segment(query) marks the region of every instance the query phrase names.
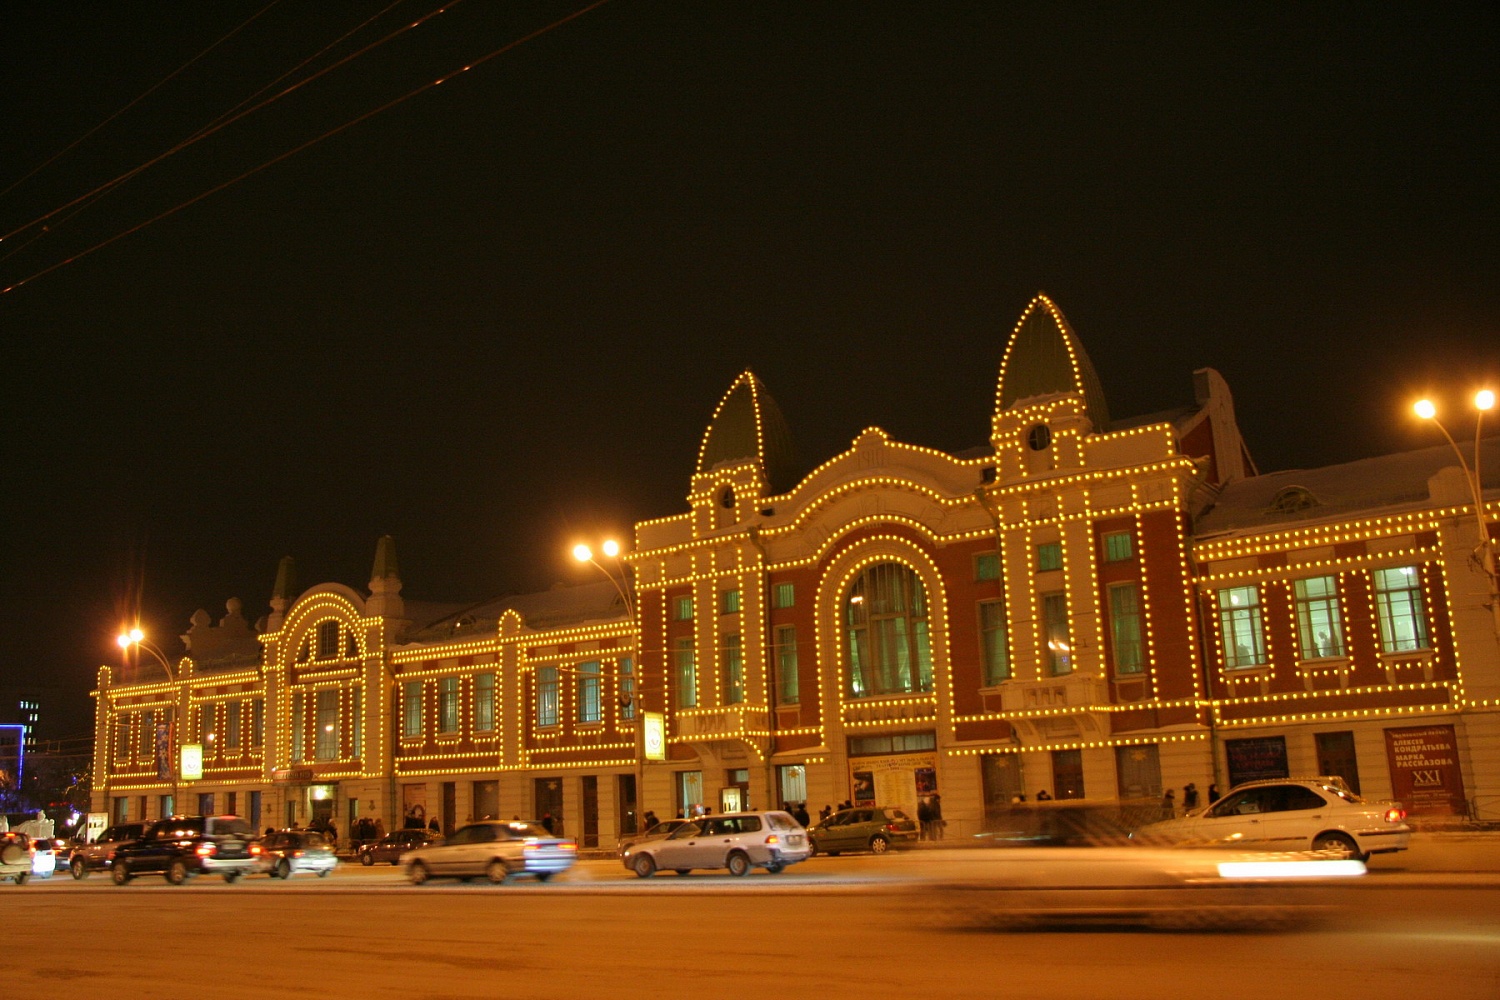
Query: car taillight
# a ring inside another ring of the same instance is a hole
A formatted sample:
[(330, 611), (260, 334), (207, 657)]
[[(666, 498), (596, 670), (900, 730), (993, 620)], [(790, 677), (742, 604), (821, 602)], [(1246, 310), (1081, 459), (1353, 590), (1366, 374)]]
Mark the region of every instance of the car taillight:
[(195, 853), (201, 857), (207, 857), (211, 856), (217, 852), (217, 846), (212, 843), (206, 843), (196, 846)]
[(1398, 823), (1404, 820), (1407, 814), (1405, 809), (1399, 806), (1395, 806), (1387, 810), (1384, 817), (1387, 822), (1392, 823)]
[(768, 845), (776, 845), (780, 843), (780, 839), (778, 835), (773, 833), (766, 836), (765, 843)]
[(885, 830), (892, 833), (901, 831), (899, 825), (895, 823), (887, 823), (885, 826)]
[(260, 855), (263, 850), (262, 845), (258, 843), (252, 843), (249, 849), (252, 856)]
[(292, 856), (298, 858), (304, 856), (304, 851), (299, 849), (293, 852)]

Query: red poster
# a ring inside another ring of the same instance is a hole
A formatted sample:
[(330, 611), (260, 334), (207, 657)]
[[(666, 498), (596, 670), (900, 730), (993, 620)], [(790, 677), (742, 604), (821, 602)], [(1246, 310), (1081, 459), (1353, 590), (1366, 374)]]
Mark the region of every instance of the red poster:
[(1449, 725), (1385, 729), (1387, 752), (1394, 793), (1412, 815), (1463, 815), (1468, 811), (1453, 727)]

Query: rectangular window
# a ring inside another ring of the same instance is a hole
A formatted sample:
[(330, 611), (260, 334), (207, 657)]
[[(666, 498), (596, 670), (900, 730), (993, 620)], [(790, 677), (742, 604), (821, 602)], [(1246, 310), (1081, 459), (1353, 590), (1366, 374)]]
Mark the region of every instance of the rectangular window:
[(1008, 657), (1008, 639), (1005, 601), (1001, 600), (983, 601), (979, 606), (979, 618), (983, 657), (983, 685), (992, 686), (1009, 679), (1011, 675)]
[(602, 721), (600, 664), (597, 660), (579, 664), (577, 671), (577, 715), (579, 723), (596, 723)]
[(316, 658), (320, 660), (333, 659), (339, 657), (339, 622), (332, 620), (319, 623), (317, 631), (317, 649)]
[(305, 704), (303, 692), (296, 692), (293, 697), (292, 740), (292, 759), (299, 762), (306, 759), (305, 748), (306, 721)]
[(1261, 607), (1259, 600), (1258, 587), (1251, 585), (1221, 589), (1217, 595), (1220, 625), (1227, 669), (1236, 669), (1260, 666), (1267, 663)]
[(1297, 580), (1294, 586), (1300, 649), (1302, 660), (1337, 657), (1345, 655), (1337, 580), (1334, 575)]
[(536, 724), (538, 728), (555, 727), (559, 720), (559, 687), (558, 670), (554, 665), (537, 668), (536, 675), (537, 705)]
[(363, 757), (362, 738), (362, 688), (356, 687), (351, 690), (350, 722), (349, 727), (351, 735), (351, 756), (358, 758)]
[(1420, 572), (1417, 566), (1401, 567), (1375, 570), (1374, 579), (1382, 652), (1389, 653), (1426, 649), (1430, 647), (1424, 607)]
[(322, 761), (338, 759), (339, 740), (338, 725), (338, 704), (339, 690), (334, 688), (320, 690), (316, 692), (316, 759)]
[(252, 701), (251, 746), (257, 748), (263, 746), (264, 732), (264, 701), (260, 697)]
[(129, 759), (132, 755), (130, 717), (122, 714), (117, 720), (115, 746), (115, 758), (120, 759)]
[(153, 710), (147, 710), (141, 713), (140, 751), (138, 755), (147, 758), (153, 757), (156, 749), (156, 735), (155, 716)]
[(1142, 636), (1139, 586), (1136, 581), (1112, 585), (1108, 589), (1108, 598), (1113, 646), (1113, 660), (1116, 674), (1136, 674), (1142, 672), (1144, 663)]
[(1042, 594), (1044, 634), (1049, 672), (1054, 676), (1063, 675), (1071, 672), (1071, 650), (1066, 597), (1062, 592)]
[(1112, 532), (1104, 534), (1103, 538), (1104, 562), (1117, 562), (1131, 559), (1134, 555), (1133, 536), (1129, 531), (1123, 532)]
[(730, 589), (721, 592), (721, 614), (732, 614), (740, 611), (740, 591), (737, 589)]
[(1036, 548), (1036, 568), (1038, 572), (1058, 570), (1062, 569), (1062, 550), (1060, 542), (1039, 544)]
[(1159, 801), (1163, 792), (1159, 758), (1159, 747), (1155, 744), (1134, 745), (1115, 747), (1119, 793), (1121, 799), (1145, 799)]
[(740, 634), (726, 634), (723, 639), (724, 704), (729, 705), (742, 703), (745, 699), (744, 675), (741, 639)]
[(1081, 749), (1052, 751), (1054, 790), (1053, 795), (1056, 800), (1073, 799), (1080, 799), (1085, 797)]
[(689, 637), (675, 639), (674, 645), (675, 675), (679, 707), (695, 707), (697, 703), (697, 688), (696, 667), (694, 651), (694, 640)]
[(999, 579), (1000, 570), (998, 553), (994, 552), (978, 554), (974, 560), (974, 577), (976, 581), (994, 581)]
[(635, 681), (632, 659), (627, 657), (619, 661), (618, 669), (619, 673), (619, 692), (621, 704), (620, 718), (624, 720), (633, 720), (636, 716)]
[(423, 730), (422, 709), (422, 681), (409, 681), (403, 685), (403, 736), (410, 737), (420, 736)]
[(673, 619), (679, 621), (688, 621), (692, 619), (693, 615), (693, 600), (691, 596), (681, 596), (674, 599), (673, 608)]
[(446, 734), (459, 732), (459, 678), (454, 675), (438, 679), (438, 705), (439, 711), (438, 732)]
[(490, 732), (494, 731), (495, 707), (495, 675), (492, 671), (474, 675), (474, 730), (480, 732)]
[(798, 704), (800, 696), (800, 683), (798, 662), (797, 631), (795, 626), (780, 626), (775, 629), (777, 676), (777, 691), (778, 703), (786, 705)]
[(232, 701), (225, 704), (224, 739), (224, 746), (230, 748), (239, 748), (242, 744), (242, 704), (237, 701)]
[(778, 608), (786, 608), (794, 606), (795, 600), (795, 588), (793, 583), (780, 583), (775, 585), (773, 592), (773, 607)]

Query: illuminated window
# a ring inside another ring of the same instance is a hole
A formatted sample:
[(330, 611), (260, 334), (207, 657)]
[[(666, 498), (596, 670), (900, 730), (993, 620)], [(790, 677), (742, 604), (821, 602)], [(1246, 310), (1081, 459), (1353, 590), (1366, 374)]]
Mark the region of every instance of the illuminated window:
[(345, 634), (344, 653), (345, 658), (354, 658), (358, 657), (358, 641), (352, 630)]
[(674, 657), (678, 703), (680, 707), (695, 707), (697, 703), (697, 684), (694, 640), (689, 637), (675, 639)]
[(350, 694), (350, 728), (352, 748), (351, 752), (354, 757), (362, 757), (362, 688), (354, 687)]
[(1374, 578), (1382, 652), (1391, 653), (1430, 648), (1429, 644), (1419, 569), (1414, 566), (1375, 570)]
[(332, 760), (338, 758), (338, 701), (339, 691), (333, 687), (316, 691), (316, 759), (322, 761)]
[(1106, 533), (1103, 537), (1104, 561), (1109, 562), (1115, 562), (1129, 560), (1134, 556), (1133, 536), (1129, 531)]
[(673, 604), (673, 619), (679, 621), (688, 621), (692, 619), (693, 615), (693, 601), (691, 596), (681, 596), (675, 598)]
[(329, 620), (320, 623), (317, 628), (317, 659), (321, 660), (337, 658), (339, 654), (339, 623), (334, 620)]
[(577, 693), (577, 704), (578, 722), (583, 723), (599, 723), (602, 717), (600, 664), (597, 660), (578, 664)]
[(251, 746), (257, 748), (263, 746), (264, 732), (264, 699), (256, 698), (252, 703), (251, 740)]
[(1113, 585), (1108, 588), (1108, 599), (1111, 622), (1114, 667), (1116, 674), (1134, 674), (1142, 672), (1144, 664), (1142, 637), (1139, 585), (1135, 581)]
[(438, 679), (438, 732), (443, 733), (456, 733), (459, 729), (459, 679), (453, 676)]
[(797, 631), (795, 626), (780, 626), (775, 629), (775, 652), (777, 668), (777, 695), (779, 703), (789, 705), (799, 703), (800, 687), (797, 641)]
[(1061, 591), (1042, 595), (1043, 623), (1049, 673), (1054, 676), (1064, 675), (1071, 672), (1071, 642), (1066, 597)]
[(148, 710), (141, 713), (141, 727), (140, 738), (141, 742), (140, 755), (149, 758), (155, 756), (157, 740), (154, 711)]
[(242, 742), (242, 706), (240, 702), (232, 701), (225, 704), (225, 720), (223, 730), (223, 743), (225, 747), (236, 748), (240, 747)]
[(795, 588), (793, 583), (780, 583), (775, 585), (773, 593), (773, 607), (778, 608), (784, 608), (793, 607), (795, 600)]
[(620, 661), (618, 666), (619, 674), (621, 710), (620, 717), (624, 720), (633, 720), (636, 716), (635, 691), (635, 679), (633, 669), (633, 660), (627, 657)]
[(403, 736), (412, 737), (422, 735), (422, 681), (409, 681), (403, 685)]
[(730, 589), (721, 592), (721, 614), (730, 614), (740, 612), (740, 591), (737, 589)]
[(983, 685), (991, 686), (1011, 678), (1011, 673), (1008, 656), (1008, 641), (1006, 607), (1003, 600), (982, 601), (979, 605), (979, 619), (983, 658)]
[(1217, 593), (1220, 626), (1225, 654), (1225, 667), (1235, 669), (1263, 666), (1267, 663), (1261, 606), (1259, 600), (1258, 586), (1250, 585), (1223, 589)]
[(1036, 571), (1043, 572), (1062, 569), (1062, 551), (1060, 542), (1053, 542), (1036, 545)]
[(481, 732), (490, 732), (494, 730), (495, 710), (495, 673), (485, 671), (474, 676), (474, 695), (475, 699), (474, 716), (474, 730)]
[(553, 727), (557, 725), (559, 720), (559, 688), (558, 671), (555, 666), (544, 666), (536, 670), (537, 708), (536, 723), (539, 728)]
[(304, 695), (301, 691), (294, 693), (293, 697), (292, 728), (292, 759), (299, 762), (305, 760), (305, 744), (306, 722)]
[(1300, 651), (1303, 660), (1344, 656), (1341, 615), (1336, 576), (1324, 576), (1297, 580), (1294, 587)]
[(854, 698), (931, 691), (932, 673), (925, 592), (919, 578), (910, 568), (893, 562), (868, 566), (854, 579), (845, 596), (844, 611), (849, 663), (845, 694)]
[(723, 658), (724, 704), (729, 705), (742, 703), (745, 699), (744, 677), (741, 638), (740, 634), (728, 634), (723, 637)]
[(999, 557), (997, 552), (977, 554), (974, 559), (974, 579), (981, 582), (998, 580), (1000, 575)]
[(130, 716), (122, 714), (117, 718), (115, 748), (115, 758), (124, 760), (130, 758), (132, 749), (130, 739)]

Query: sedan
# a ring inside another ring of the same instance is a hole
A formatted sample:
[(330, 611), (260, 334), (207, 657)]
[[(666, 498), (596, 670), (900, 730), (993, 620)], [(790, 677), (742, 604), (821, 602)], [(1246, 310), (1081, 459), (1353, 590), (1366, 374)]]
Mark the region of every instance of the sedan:
[(835, 856), (844, 851), (868, 851), (878, 854), (884, 853), (894, 846), (904, 846), (917, 842), (919, 831), (918, 823), (900, 809), (888, 807), (846, 809), (834, 814), (827, 821), (811, 827), (808, 832), (814, 852)]
[(651, 840), (663, 839), (679, 828), (692, 822), (684, 818), (676, 818), (657, 822), (641, 834), (628, 835), (619, 842), (619, 849), (622, 853), (639, 844)]
[(425, 847), (441, 842), (442, 838), (438, 833), (424, 829), (413, 828), (393, 831), (374, 843), (362, 845), (357, 852), (360, 863), (367, 867), (379, 863), (399, 864), (402, 855), (420, 847)]
[(539, 824), (527, 820), (477, 822), (461, 828), (441, 843), (423, 846), (403, 854), (400, 860), (411, 883), (421, 885), (433, 877), (455, 877), (464, 881), (483, 876), (494, 884), (503, 884), (509, 876), (531, 875), (544, 882), (573, 865), (577, 856), (577, 844), (571, 840), (552, 836)]
[(265, 835), (261, 843), (261, 867), (273, 878), (290, 879), (292, 875), (306, 873), (326, 877), (337, 867), (337, 860), (332, 842), (315, 830), (286, 830)]

